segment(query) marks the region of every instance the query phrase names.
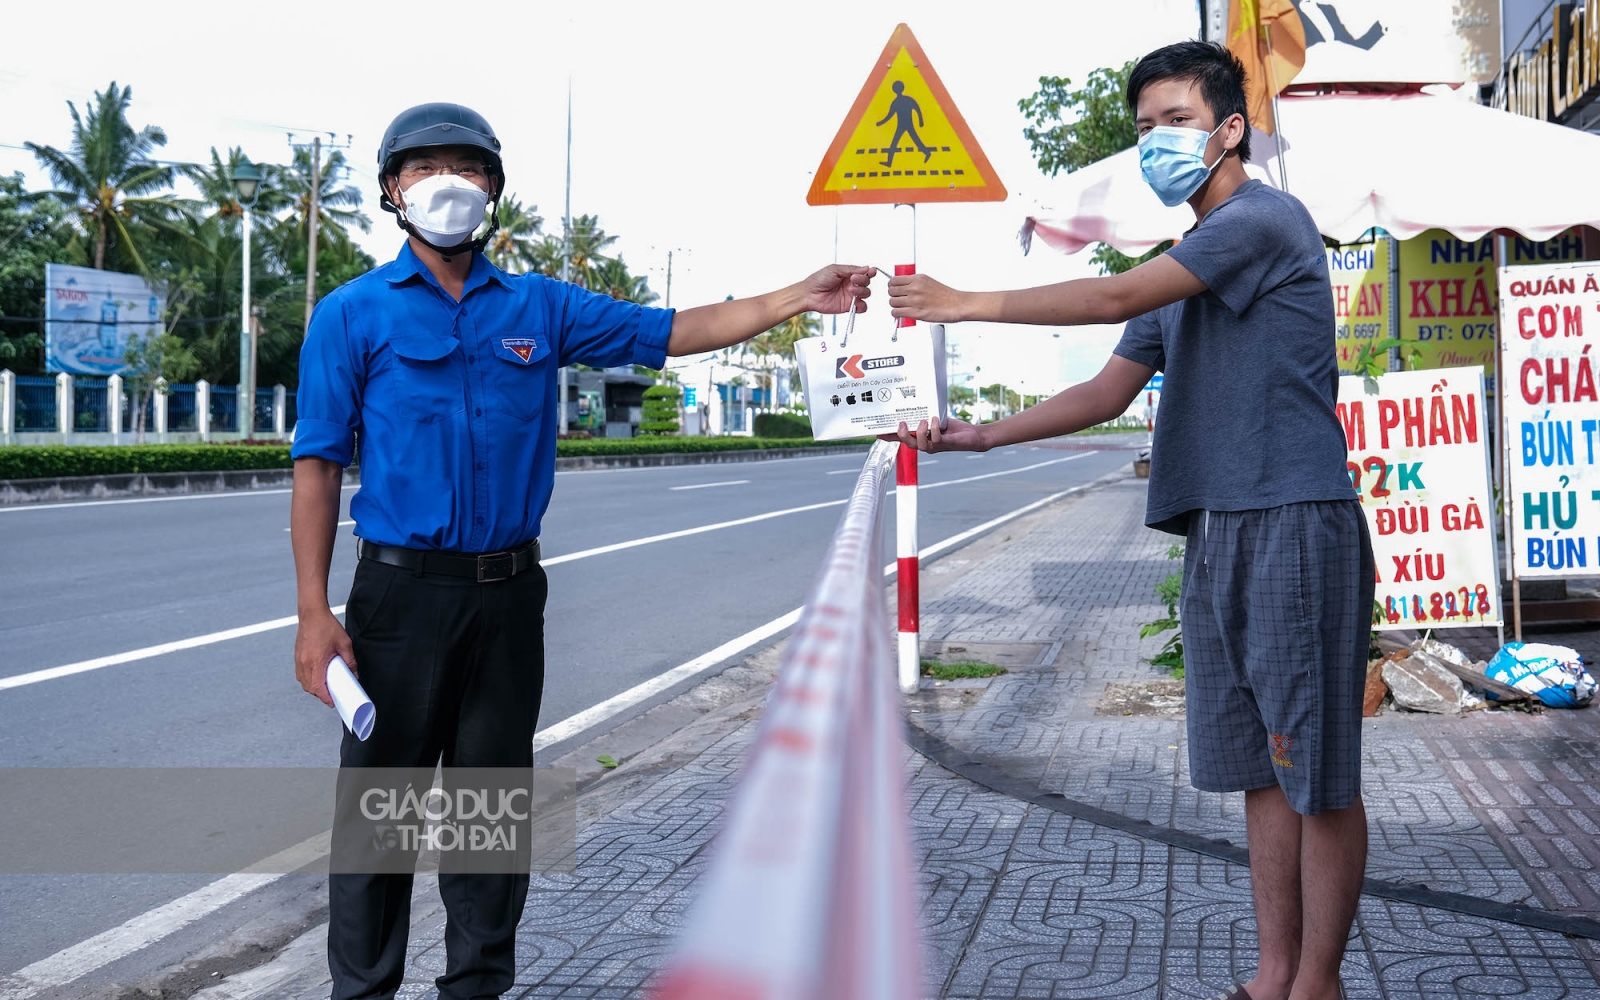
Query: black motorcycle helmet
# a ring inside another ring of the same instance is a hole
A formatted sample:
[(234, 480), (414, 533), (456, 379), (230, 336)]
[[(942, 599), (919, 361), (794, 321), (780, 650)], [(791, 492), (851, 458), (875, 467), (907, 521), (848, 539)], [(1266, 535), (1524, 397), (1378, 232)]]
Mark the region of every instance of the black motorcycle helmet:
[(458, 146), (474, 147), (481, 152), (493, 187), (490, 193), (492, 207), (489, 229), (479, 237), (452, 247), (441, 247), (428, 240), (408, 223), (381, 183), (380, 206), (395, 215), (400, 228), (448, 259), (457, 254), (479, 252), (488, 244), (498, 227), (498, 201), (504, 191), (505, 177), (500, 152), (501, 143), (484, 117), (467, 107), (451, 103), (428, 103), (411, 108), (398, 114), (385, 131), (378, 152), (381, 180), (398, 176), (401, 161), (406, 153), (429, 147)]

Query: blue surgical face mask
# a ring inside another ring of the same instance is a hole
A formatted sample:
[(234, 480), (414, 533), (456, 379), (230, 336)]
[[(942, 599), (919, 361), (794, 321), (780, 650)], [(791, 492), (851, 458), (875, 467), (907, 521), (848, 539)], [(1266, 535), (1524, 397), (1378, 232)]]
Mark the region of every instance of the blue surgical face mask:
[(1174, 126), (1156, 126), (1139, 139), (1141, 171), (1144, 179), (1167, 207), (1174, 207), (1186, 201), (1205, 183), (1215, 165), (1206, 165), (1204, 157), (1209, 139), (1221, 129), (1221, 124), (1210, 133), (1194, 128)]

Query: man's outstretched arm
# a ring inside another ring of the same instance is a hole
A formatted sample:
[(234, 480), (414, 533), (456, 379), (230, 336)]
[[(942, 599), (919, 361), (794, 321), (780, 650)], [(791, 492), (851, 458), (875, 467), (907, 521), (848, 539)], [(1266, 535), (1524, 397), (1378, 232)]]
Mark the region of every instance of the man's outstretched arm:
[(869, 280), (876, 272), (873, 268), (842, 265), (829, 265), (804, 280), (767, 294), (678, 311), (673, 318), (667, 351), (670, 356), (684, 356), (716, 351), (748, 340), (803, 312), (811, 311), (828, 314), (847, 312), (855, 299), (858, 313), (866, 310), (865, 299), (870, 295)]
[(1156, 370), (1114, 354), (1102, 370), (1090, 381), (1073, 386), (1021, 413), (991, 424), (973, 425), (952, 418), (942, 432), (936, 423), (924, 421), (915, 429), (902, 423), (897, 435), (884, 435), (885, 440), (898, 440), (921, 451), (986, 451), (990, 448), (1064, 435), (1114, 419), (1124, 413)]
[(980, 321), (1042, 325), (1080, 325), (1120, 323), (1206, 291), (1208, 286), (1172, 257), (1164, 254), (1121, 274), (1070, 281), (1020, 290), (988, 292), (968, 292), (950, 288), (925, 275), (896, 276), (888, 283), (892, 315), (930, 322)]

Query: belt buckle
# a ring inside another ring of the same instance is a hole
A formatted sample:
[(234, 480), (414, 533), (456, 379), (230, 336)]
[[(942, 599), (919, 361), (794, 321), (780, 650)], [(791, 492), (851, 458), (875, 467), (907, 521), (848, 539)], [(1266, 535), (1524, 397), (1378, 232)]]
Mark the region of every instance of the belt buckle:
[(477, 582), (482, 583), (503, 581), (513, 576), (515, 567), (514, 554), (510, 552), (481, 554), (477, 558)]

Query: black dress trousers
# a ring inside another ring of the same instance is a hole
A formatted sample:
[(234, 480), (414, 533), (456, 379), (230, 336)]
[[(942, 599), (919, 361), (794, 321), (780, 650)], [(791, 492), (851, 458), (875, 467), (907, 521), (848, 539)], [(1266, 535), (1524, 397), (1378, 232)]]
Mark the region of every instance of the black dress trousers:
[[(345, 732), (340, 754), (342, 767), (458, 767), (532, 767), (532, 745), (544, 674), (544, 612), (549, 586), (542, 567), (490, 584), (418, 572), (363, 559), (358, 564), (345, 615), (360, 681), (375, 705), (376, 724), (366, 743)], [(392, 998), (403, 980), (413, 879), (412, 874), (331, 874), (330, 880), (329, 962), (333, 980), (332, 1000)], [(513, 986), (515, 934), (530, 883), (527, 875), (442, 873), (438, 885), (447, 913), (445, 974), (436, 980), (442, 1000), (496, 998)]]

